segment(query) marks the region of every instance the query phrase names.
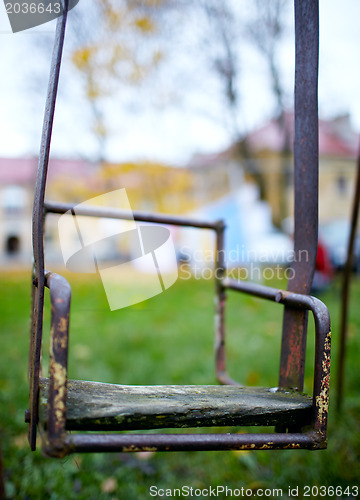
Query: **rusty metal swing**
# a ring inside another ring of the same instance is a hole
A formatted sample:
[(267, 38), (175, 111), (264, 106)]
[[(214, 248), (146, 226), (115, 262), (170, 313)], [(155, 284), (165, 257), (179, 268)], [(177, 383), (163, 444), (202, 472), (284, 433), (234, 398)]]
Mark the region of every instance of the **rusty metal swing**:
[[(227, 278), (224, 260), (224, 225), (222, 221), (208, 222), (157, 214), (133, 213), (134, 220), (211, 230), (216, 234), (215, 284), (216, 312), (215, 345), (216, 375), (221, 385), (189, 386), (128, 386), (71, 380), (67, 378), (70, 301), (71, 289), (65, 278), (44, 269), (44, 219), (48, 213), (62, 214), (72, 209), (71, 205), (45, 201), (45, 189), (49, 158), (51, 134), (67, 14), (67, 1), (64, 2), (64, 14), (58, 19), (36, 183), (33, 216), (33, 237), (34, 259), (32, 320), (29, 367), (30, 379), (29, 408), (26, 412), (26, 420), (29, 424), (29, 441), (32, 451), (36, 448), (37, 428), (43, 438), (43, 451), (47, 456), (61, 457), (74, 452), (140, 451), (150, 449), (159, 451), (326, 448), (330, 361), (330, 321), (327, 308), (321, 301), (309, 295), (315, 266), (318, 230), (318, 122), (317, 99), (318, 57), (318, 0), (295, 0), (295, 33), (296, 55), (295, 88), (295, 209), (294, 260), (292, 267), (295, 276), (285, 291)], [(233, 382), (227, 373), (225, 351), (225, 307), (226, 293), (229, 289), (270, 300), (284, 307), (279, 388), (243, 387)], [(310, 397), (302, 393), (303, 388), (308, 311), (313, 314), (315, 321), (315, 351), (313, 393)], [(50, 293), (51, 309), (49, 378), (40, 377), (40, 362), (43, 328), (44, 293)], [(207, 433), (129, 433), (124, 431), (147, 429), (197, 427), (205, 428), (225, 426), (225, 432)], [(120, 210), (84, 207), (76, 214), (117, 219), (127, 218)], [(229, 427), (248, 426), (275, 426), (274, 432), (247, 433), (229, 432)], [(306, 261), (295, 257), (305, 250), (307, 254)]]

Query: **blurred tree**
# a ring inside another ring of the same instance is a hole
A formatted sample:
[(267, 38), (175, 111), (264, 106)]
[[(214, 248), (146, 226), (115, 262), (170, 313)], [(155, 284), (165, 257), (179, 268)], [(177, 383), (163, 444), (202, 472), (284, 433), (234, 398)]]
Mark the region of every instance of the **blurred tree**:
[(274, 0), (267, 2), (260, 0), (254, 0), (248, 4), (246, 11), (237, 3), (230, 0), (197, 0), (199, 6), (204, 12), (208, 22), (206, 36), (209, 49), (208, 56), (211, 70), (216, 74), (220, 81), (223, 94), (230, 119), (230, 129), (234, 145), (231, 151), (235, 162), (243, 166), (248, 173), (255, 177), (260, 189), (261, 198), (266, 198), (266, 184), (263, 171), (247, 140), (247, 131), (245, 125), (240, 122), (242, 101), (247, 97), (240, 94), (242, 61), (241, 62), (242, 46), (249, 44), (261, 54), (268, 71), (270, 87), (275, 103), (274, 113), (284, 138), (283, 149), (281, 153), (282, 173), (280, 177), (282, 186), (279, 190), (279, 216), (275, 222), (279, 224), (282, 219), (287, 215), (286, 195), (289, 173), (290, 134), (285, 117), (286, 94), (282, 82), (279, 54), (287, 29), (286, 21), (288, 17), (289, 0)]
[(227, 107), (230, 120), (230, 128), (232, 136), (238, 140), (240, 133), (238, 121), (239, 119), (238, 109), (239, 105), (239, 100), (238, 82), (240, 74), (240, 63), (238, 46), (239, 40), (239, 27), (238, 20), (234, 14), (234, 8), (228, 0), (198, 0), (199, 6), (204, 12), (207, 19), (207, 24), (205, 36), (205, 42), (207, 49), (206, 53), (209, 60), (210, 69), (216, 74), (220, 81), (226, 107)]
[[(276, 111), (280, 125), (285, 100), (279, 67), (278, 52), (284, 33), (286, 6), (289, 0), (274, 0), (267, 2), (259, 0), (158, 0), (91, 0), (85, 3), (80, 2), (69, 17), (67, 43), (70, 47), (72, 67), (81, 78), (86, 102), (91, 110), (92, 119), (88, 121), (97, 139), (98, 151), (96, 160), (103, 161), (107, 158), (107, 145), (114, 120), (126, 127), (124, 108), (147, 105), (148, 95), (140, 94), (140, 89), (144, 90), (145, 82), (151, 82), (152, 92), (173, 97), (163, 99), (163, 106), (169, 107), (175, 104), (185, 108), (189, 102), (185, 96), (193, 95), (192, 103), (197, 102), (197, 95), (205, 96), (200, 105), (205, 113), (215, 109), (214, 102), (222, 103), (215, 118), (218, 123), (227, 123), (230, 140), (235, 146), (231, 149), (234, 164), (240, 164), (255, 177), (260, 188), (262, 197), (266, 197), (263, 174), (258, 162), (249, 148), (242, 110), (247, 98), (242, 92), (244, 53), (250, 45), (261, 53), (269, 71), (270, 79), (264, 85), (271, 86), (276, 104)], [(238, 178), (239, 167), (235, 167), (234, 177)], [(154, 75), (161, 76), (157, 81)]]
[(120, 185), (126, 188), (132, 208), (142, 210), (177, 214), (187, 212), (197, 207), (197, 201), (194, 188), (194, 178), (191, 174), (188, 169), (184, 169), (153, 162), (138, 162), (134, 163), (124, 163), (116, 164), (104, 163), (101, 172), (100, 181), (103, 185), (104, 189), (108, 191), (118, 188)]
[(290, 163), (291, 145), (291, 132), (289, 126), (289, 122), (286, 118), (286, 94), (282, 80), (280, 71), (279, 54), (286, 31), (286, 21), (289, 5), (289, 0), (273, 0), (270, 2), (265, 2), (261, 0), (254, 0), (254, 16), (247, 26), (247, 32), (250, 39), (263, 57), (265, 61), (268, 71), (272, 93), (275, 99), (275, 107), (274, 114), (283, 139), (282, 148), (280, 152), (280, 175), (279, 180), (280, 184), (279, 193), (279, 208), (276, 223), (280, 224), (288, 214), (287, 199), (287, 189), (289, 185), (289, 181), (291, 169)]
[(104, 109), (104, 101), (106, 97), (112, 96), (119, 90), (119, 86), (124, 85), (138, 86), (159, 64), (164, 56), (157, 39), (160, 29), (159, 20), (162, 11), (166, 10), (171, 4), (171, 0), (100, 0), (85, 9), (75, 9), (76, 17), (71, 34), (72, 44), (72, 63), (80, 73), (84, 83), (86, 99), (90, 105), (93, 116), (93, 131), (98, 140), (99, 146), (99, 153), (98, 158), (101, 162), (105, 157), (106, 142), (109, 131)]
[(280, 118), (283, 114), (285, 106), (285, 92), (281, 77), (280, 70), (279, 54), (284, 37), (287, 29), (286, 22), (289, 4), (289, 0), (273, 0), (270, 2), (264, 2), (261, 0), (254, 0), (254, 11), (253, 18), (248, 22), (246, 31), (250, 40), (255, 46), (263, 57), (267, 66), (270, 79), (270, 83), (275, 100), (275, 115)]
[[(245, 168), (245, 171), (255, 177), (260, 189), (260, 196), (264, 197), (264, 185), (262, 176), (255, 159), (249, 149), (244, 122), (241, 124), (242, 112), (241, 114), (242, 97), (240, 92), (241, 82), (241, 47), (246, 40), (244, 38), (246, 18), (239, 5), (229, 0), (197, 0), (197, 5), (205, 14), (206, 22), (204, 27), (206, 44), (209, 49), (207, 52), (209, 68), (219, 80), (229, 129), (233, 146), (230, 151), (232, 163), (237, 166), (237, 170)], [(231, 185), (237, 185), (238, 172), (234, 171), (230, 180)]]

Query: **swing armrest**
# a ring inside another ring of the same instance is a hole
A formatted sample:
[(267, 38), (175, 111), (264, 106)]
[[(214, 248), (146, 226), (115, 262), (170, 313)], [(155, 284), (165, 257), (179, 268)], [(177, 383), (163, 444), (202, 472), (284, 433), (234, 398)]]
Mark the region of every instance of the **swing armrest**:
[(59, 275), (51, 272), (45, 272), (45, 286), (49, 288), (50, 293), (51, 309), (50, 353), (49, 368), (48, 414), (47, 428), (48, 440), (53, 448), (57, 441), (61, 442), (65, 434), (66, 410), (67, 384), (68, 345), (69, 335), (69, 318), (71, 295), (71, 288), (66, 279)]
[(329, 397), (330, 362), (331, 346), (331, 329), (329, 312), (325, 304), (314, 296), (307, 295), (285, 291), (250, 282), (240, 281), (228, 278), (222, 279), (222, 286), (226, 289), (230, 289), (243, 292), (258, 297), (273, 301), (295, 309), (310, 310), (313, 314), (315, 322), (315, 361), (313, 395), (313, 418), (315, 430), (321, 439), (326, 433)]

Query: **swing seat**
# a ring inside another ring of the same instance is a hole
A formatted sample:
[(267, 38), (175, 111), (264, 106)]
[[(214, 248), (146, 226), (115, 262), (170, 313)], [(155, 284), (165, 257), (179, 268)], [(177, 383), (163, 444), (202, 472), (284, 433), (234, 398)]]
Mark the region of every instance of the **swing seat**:
[[(148, 449), (163, 451), (217, 449), (271, 449), (298, 448), (317, 449), (326, 447), (326, 430), (329, 387), (330, 347), (330, 330), (329, 317), (325, 304), (313, 297), (279, 290), (261, 285), (224, 278), (221, 282), (223, 289), (238, 291), (283, 304), (290, 310), (300, 312), (312, 310), (315, 320), (315, 363), (313, 396), (309, 397), (296, 390), (277, 388), (244, 387), (231, 380), (224, 369), (224, 341), (217, 346), (216, 358), (222, 362), (216, 364), (217, 376), (222, 385), (181, 385), (139, 386), (119, 385), (88, 381), (68, 380), (67, 375), (68, 345), (69, 341), (70, 285), (62, 276), (50, 272), (45, 274), (45, 286), (49, 289), (51, 305), (50, 354), (49, 378), (39, 378), (38, 392), (37, 421), (43, 438), (43, 453), (49, 456), (62, 457), (73, 452), (106, 451), (144, 451)], [(226, 432), (206, 434), (156, 434), (157, 429), (201, 428), (216, 428), (233, 428), (232, 434)], [(238, 433), (236, 428), (243, 426), (275, 427), (281, 433), (266, 433), (252, 434)], [(127, 431), (145, 431), (151, 429), (156, 432), (150, 434), (132, 434)], [(31, 425), (29, 412), (26, 419)]]
[[(285, 291), (249, 282), (233, 280), (226, 276), (224, 235), (225, 227), (223, 221), (203, 221), (161, 214), (149, 214), (132, 211), (131, 220), (214, 231), (216, 243), (214, 255), (215, 299), (215, 375), (221, 385), (147, 386), (127, 386), (85, 381), (69, 380), (67, 373), (71, 287), (62, 276), (45, 270), (44, 242), (44, 220), (49, 213), (85, 216), (127, 220), (130, 214), (110, 208), (105, 209), (44, 201), (49, 158), (51, 134), (66, 22), (67, 4), (65, 0), (64, 14), (58, 19), (35, 190), (33, 214), (33, 239), (34, 261), (29, 369), (30, 380), (29, 407), (24, 418), (29, 424), (29, 441), (31, 449), (35, 451), (38, 428), (42, 438), (42, 448), (45, 456), (62, 457), (75, 452), (109, 452), (210, 450), (297, 449), (326, 449), (330, 366), (330, 318), (326, 306), (310, 294), (316, 260), (318, 224), (318, 130), (317, 100), (318, 42), (318, 2), (313, 0), (295, 2), (296, 59), (294, 163), (295, 167), (295, 217), (293, 277)], [(271, 301), (284, 307), (279, 379), (279, 388), (246, 388), (233, 381), (228, 374), (226, 365), (225, 306), (227, 294), (230, 290)], [(315, 330), (315, 351), (312, 396), (301, 394), (303, 390), (308, 312), (313, 313)], [(44, 296), (50, 292), (51, 312), (49, 372), (48, 378), (42, 378), (40, 369), (43, 329)], [(272, 432), (243, 433), (238, 430), (242, 426), (276, 427)], [(173, 433), (171, 429), (197, 428), (192, 432)]]
[[(65, 429), (70, 430), (86, 431), (127, 430), (227, 426), (270, 426), (281, 425), (287, 427), (302, 427), (311, 424), (312, 399), (306, 395), (276, 388), (241, 387), (220, 385), (201, 385), (135, 386), (108, 384), (88, 381), (69, 380), (67, 388), (67, 407)], [(43, 377), (40, 381), (40, 421), (46, 429), (49, 380)]]

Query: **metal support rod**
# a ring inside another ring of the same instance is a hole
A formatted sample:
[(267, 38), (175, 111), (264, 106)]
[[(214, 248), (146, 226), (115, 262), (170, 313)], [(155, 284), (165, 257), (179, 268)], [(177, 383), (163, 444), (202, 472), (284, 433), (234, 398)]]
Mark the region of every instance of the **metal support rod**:
[(291, 433), (285, 434), (237, 434), (141, 434), (123, 435), (119, 434), (107, 435), (69, 435), (67, 445), (69, 452), (114, 452), (163, 451), (195, 451), (236, 450), (251, 450), (298, 449), (318, 449), (323, 448), (323, 444), (316, 439), (312, 434)]
[(83, 216), (98, 217), (140, 221), (151, 223), (165, 224), (178, 226), (217, 230), (218, 225), (222, 223), (222, 221), (213, 221), (215, 222), (203, 221), (186, 217), (181, 217), (165, 214), (159, 214), (136, 211), (127, 211), (106, 207), (99, 207), (82, 205), (80, 206), (71, 204), (46, 201), (45, 204), (45, 209), (48, 213), (63, 214), (74, 211), (75, 215)]
[(32, 450), (36, 449), (36, 429), (38, 418), (38, 400), (40, 365), (44, 295), (44, 254), (43, 241), (44, 203), (45, 189), (49, 159), (51, 138), (58, 84), (68, 8), (68, 0), (64, 0), (63, 14), (58, 18), (53, 52), (43, 126), (40, 153), (36, 179), (35, 194), (33, 209), (33, 239), (34, 261), (34, 279), (33, 284), (35, 288), (33, 307), (33, 317), (30, 344), (31, 357), (29, 406), (31, 418), (29, 426), (29, 443)]
[(69, 338), (69, 322), (71, 295), (71, 288), (66, 279), (59, 275), (50, 272), (46, 274), (46, 280), (45, 285), (49, 288), (51, 304), (50, 358), (49, 363), (49, 372), (48, 419), (47, 424), (48, 440), (53, 443), (57, 442), (61, 443), (65, 436), (67, 385), (68, 348)]
[(337, 388), (337, 404), (336, 402), (337, 411), (340, 412), (343, 404), (344, 373), (345, 369), (346, 347), (347, 327), (349, 299), (349, 294), (353, 262), (354, 245), (358, 221), (360, 198), (360, 147), (357, 160), (357, 172), (351, 219), (351, 227), (347, 252), (347, 258), (343, 274), (343, 278), (341, 294), (341, 312), (340, 335), (340, 347), (338, 361)]
[(226, 291), (223, 282), (226, 271), (224, 234), (226, 227), (222, 220), (218, 225), (216, 231), (216, 246), (215, 269), (215, 372), (217, 380), (222, 384), (227, 385), (240, 385), (229, 377), (226, 367), (226, 347), (225, 324)]
[[(310, 293), (316, 261), (318, 230), (318, 110), (317, 93), (318, 71), (319, 29), (319, 9), (318, 0), (295, 0), (295, 43), (296, 49), (295, 72), (295, 128), (294, 151), (295, 185), (295, 201), (294, 260), (292, 267), (295, 278), (289, 281), (288, 290), (293, 292), (306, 294)], [(282, 387), (292, 387), (302, 390), (304, 377), (307, 321), (307, 312), (286, 309), (284, 315), (279, 384)]]

